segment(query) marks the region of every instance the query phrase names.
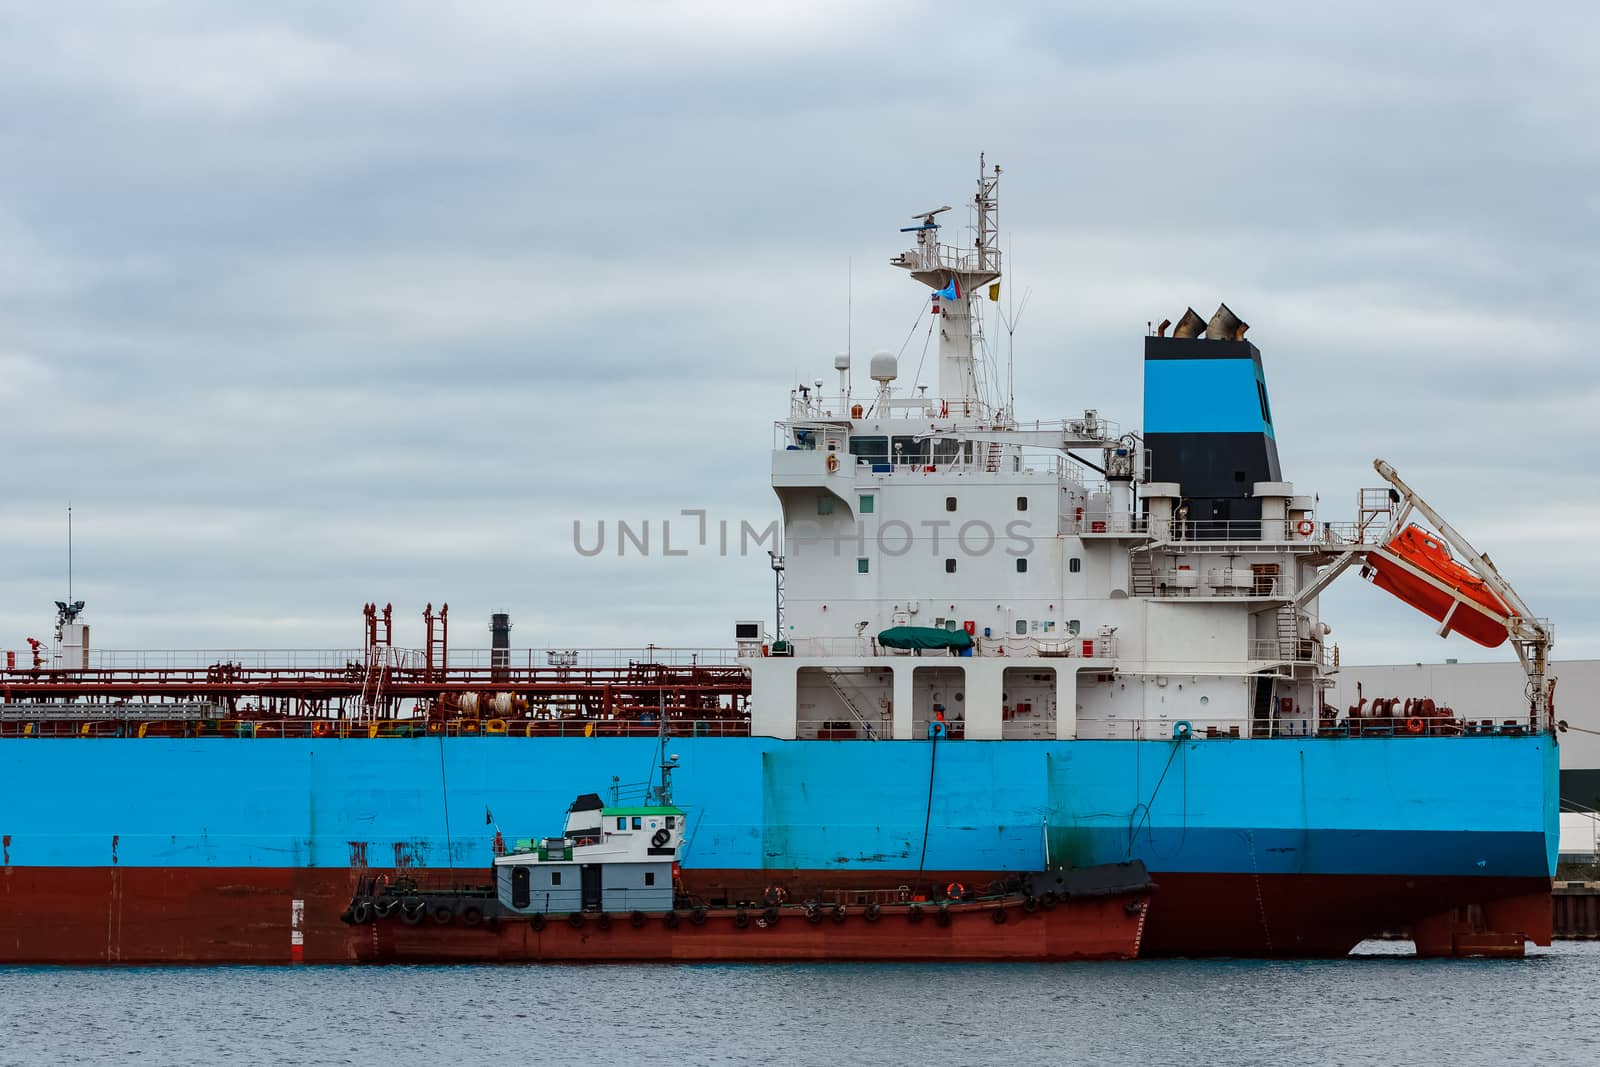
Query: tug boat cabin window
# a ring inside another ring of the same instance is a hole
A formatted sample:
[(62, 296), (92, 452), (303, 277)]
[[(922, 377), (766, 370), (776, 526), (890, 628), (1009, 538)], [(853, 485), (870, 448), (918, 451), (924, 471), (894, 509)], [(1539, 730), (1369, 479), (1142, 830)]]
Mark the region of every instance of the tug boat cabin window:
[(642, 829), (642, 818), (638, 816), (634, 816), (632, 819), (632, 829), (637, 830)]
[(654, 886), (655, 882), (655, 876), (654, 872), (644, 872), (644, 886)]
[(627, 817), (617, 817), (617, 830), (627, 830)]

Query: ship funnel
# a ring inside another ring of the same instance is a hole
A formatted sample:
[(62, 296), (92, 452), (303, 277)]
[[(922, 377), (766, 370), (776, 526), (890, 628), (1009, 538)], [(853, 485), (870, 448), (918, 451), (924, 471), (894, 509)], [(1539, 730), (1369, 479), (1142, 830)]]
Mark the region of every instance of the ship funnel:
[(1242, 340), (1249, 326), (1241, 320), (1223, 302), (1206, 325), (1205, 334), (1207, 340)]
[(1172, 337), (1189, 339), (1198, 337), (1205, 328), (1205, 321), (1190, 306), (1174, 328)]

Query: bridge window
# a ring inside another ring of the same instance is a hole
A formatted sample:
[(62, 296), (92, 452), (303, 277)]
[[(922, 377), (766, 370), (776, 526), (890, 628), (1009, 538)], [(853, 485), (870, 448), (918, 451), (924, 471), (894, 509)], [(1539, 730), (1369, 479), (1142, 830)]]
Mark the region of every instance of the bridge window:
[(945, 561), (945, 572), (948, 574), (956, 572), (956, 560), (953, 558), (947, 558)]
[(675, 828), (676, 817), (671, 815), (665, 816), (665, 827), (670, 830)]
[(1073, 557), (1069, 559), (1069, 571), (1072, 573), (1079, 573), (1081, 570), (1081, 559), (1077, 557)]
[(947, 512), (955, 512), (957, 509), (957, 498), (953, 496), (945, 498), (945, 508)]
[(883, 436), (851, 436), (849, 440), (849, 453), (865, 461), (872, 462), (886, 462), (889, 454), (889, 445), (888, 438)]
[(1028, 560), (1024, 557), (1019, 557), (1016, 561), (1016, 571), (1019, 573), (1026, 573), (1028, 569)]
[(874, 513), (875, 507), (875, 497), (871, 495), (864, 495), (859, 498), (860, 504), (860, 514), (870, 514)]
[(1028, 632), (1028, 621), (1021, 619), (1017, 619), (1015, 625), (1015, 631), (1018, 636), (1025, 636)]
[(869, 573), (869, 560), (866, 558), (858, 558), (857, 562), (858, 566), (858, 574), (864, 574)]
[(893, 442), (894, 462), (918, 465), (926, 465), (929, 461), (931, 446), (931, 439), (920, 439), (910, 436), (895, 436)]
[(1025, 496), (1019, 496), (1017, 499), (1017, 510), (1020, 512), (1028, 510), (1028, 498)]

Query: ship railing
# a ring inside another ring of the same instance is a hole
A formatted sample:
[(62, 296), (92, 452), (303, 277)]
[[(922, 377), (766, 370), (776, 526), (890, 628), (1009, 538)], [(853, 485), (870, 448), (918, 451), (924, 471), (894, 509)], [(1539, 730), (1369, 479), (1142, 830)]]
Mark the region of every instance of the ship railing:
[(1149, 526), (1147, 516), (1136, 514), (1087, 513), (1079, 517), (1075, 509), (1067, 524), (1068, 532), (1083, 536), (1135, 534), (1146, 534)]
[(1250, 640), (1248, 644), (1248, 655), (1251, 660), (1285, 662), (1299, 664), (1314, 664), (1325, 669), (1332, 669), (1335, 665), (1331, 648), (1322, 643), (1305, 638), (1297, 639), (1264, 638)]
[(892, 715), (886, 714), (861, 721), (845, 713), (826, 718), (810, 717), (796, 717), (796, 738), (803, 740), (878, 740), (894, 737)]
[(1317, 541), (1317, 527), (1313, 524), (1311, 533), (1302, 534), (1298, 523), (1288, 521), (1265, 523), (1261, 519), (1207, 520), (1174, 518), (1168, 521), (1150, 525), (1149, 532), (1160, 540), (1175, 543), (1213, 544), (1295, 542), (1305, 543)]
[[(630, 737), (653, 738), (661, 734), (657, 723), (646, 719), (603, 719), (579, 718), (516, 720), (478, 719), (430, 720), (423, 717), (361, 721), (296, 718), (249, 719), (219, 717), (220, 710), (212, 706), (196, 706), (189, 715), (172, 716), (166, 705), (161, 716), (107, 716), (103, 707), (91, 716), (79, 705), (75, 714), (0, 714), (0, 737), (292, 739), (400, 739), (434, 737), (480, 737), (484, 739)], [(670, 737), (750, 737), (749, 719), (742, 716), (726, 718), (670, 718), (666, 734)]]
[[(1113, 636), (1081, 636), (1069, 633), (1058, 635), (975, 635), (970, 655), (980, 657), (1109, 658), (1117, 656), (1117, 639)], [(769, 655), (791, 655), (804, 658), (833, 658), (837, 659), (914, 656), (925, 658), (951, 658), (954, 654), (948, 650), (906, 650), (885, 648), (874, 637), (795, 637), (780, 649), (769, 649)]]
[(1218, 597), (1284, 597), (1285, 584), (1280, 576), (1256, 573), (1248, 568), (1191, 568), (1171, 569), (1153, 572), (1150, 576), (1150, 595), (1169, 598)]
[(1312, 538), (1320, 543), (1335, 547), (1354, 545), (1382, 545), (1389, 530), (1388, 516), (1384, 514), (1382, 521), (1370, 520), (1364, 523), (1354, 522), (1328, 522), (1319, 524)]
[(1214, 718), (1112, 719), (1079, 719), (1077, 732), (1081, 738), (1160, 741), (1191, 740), (1345, 738), (1390, 738), (1524, 736), (1546, 730), (1538, 718), (1526, 715), (1496, 719), (1423, 718), (1402, 716), (1353, 719), (1345, 715), (1312, 716), (1295, 713), (1287, 716)]
[(203, 670), (222, 663), (252, 669), (330, 670), (364, 662), (367, 652), (360, 648), (287, 649), (90, 649), (86, 666), (93, 670)]
[[(93, 649), (88, 654), (87, 669), (102, 671), (157, 670), (204, 670), (224, 664), (251, 670), (327, 671), (363, 665), (369, 654), (364, 648), (284, 649), (251, 649)], [(468, 670), (505, 666), (531, 669), (564, 668), (617, 668), (640, 664), (667, 666), (736, 666), (738, 654), (734, 648), (681, 647), (648, 645), (641, 647), (579, 648), (567, 649), (536, 648), (505, 650), (503, 660), (496, 660), (496, 649), (450, 649), (448, 663), (434, 666)], [(423, 650), (381, 645), (386, 664), (397, 671), (420, 670), (427, 664)], [(32, 660), (19, 655), (14, 673), (25, 673)]]
[(520, 667), (530, 670), (554, 668), (623, 668), (636, 665), (691, 667), (698, 666), (737, 666), (738, 650), (732, 647), (659, 646), (648, 645), (643, 647), (588, 648), (535, 648), (506, 650), (503, 660), (495, 660), (496, 649), (450, 649), (447, 667), (451, 669), (488, 669), (499, 666)]

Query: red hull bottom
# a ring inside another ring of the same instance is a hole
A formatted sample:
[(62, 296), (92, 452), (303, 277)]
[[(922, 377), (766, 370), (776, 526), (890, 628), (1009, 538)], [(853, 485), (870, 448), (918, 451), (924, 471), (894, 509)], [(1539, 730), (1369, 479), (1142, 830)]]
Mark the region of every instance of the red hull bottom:
[[(297, 868), (0, 868), (0, 963), (345, 963), (371, 957), (374, 927), (350, 927), (340, 921), (361, 876), (377, 870)], [(1265, 876), (1153, 872), (1159, 890), (1151, 898), (1139, 953), (1144, 956), (1338, 957), (1366, 938), (1385, 933), (1411, 933), (1422, 955), (1518, 954), (1525, 939), (1548, 945), (1553, 925), (1549, 879), (1379, 876)], [(806, 899), (809, 883), (825, 876), (827, 889), (876, 888), (897, 879), (893, 872), (767, 872), (756, 876), (788, 885), (792, 899)], [(711, 885), (743, 886), (753, 872), (688, 871), (689, 889), (704, 894)], [(967, 871), (924, 875), (918, 880), (984, 885), (984, 873)], [(828, 953), (795, 958), (839, 958)]]
[(527, 919), (502, 920), (492, 928), (409, 926), (393, 918), (369, 924), (355, 951), (363, 961), (425, 963), (454, 962), (905, 962), (1126, 960), (1137, 958), (1146, 910), (1142, 894), (1060, 902), (1053, 909), (1026, 912), (1017, 901), (1000, 908), (976, 903), (951, 906), (947, 925), (928, 907), (914, 923), (903, 908), (884, 908), (877, 921), (869, 921), (857, 910), (840, 923), (825, 915), (819, 923), (808, 922), (800, 909), (786, 908), (776, 922), (762, 918), (760, 910), (747, 914), (744, 928), (737, 925), (732, 911), (713, 912), (700, 927), (684, 918), (676, 928), (668, 928), (661, 914), (648, 915), (635, 927), (626, 915), (612, 916), (608, 928), (601, 929), (595, 916), (586, 916), (583, 927), (574, 928), (560, 915), (537, 930)]

